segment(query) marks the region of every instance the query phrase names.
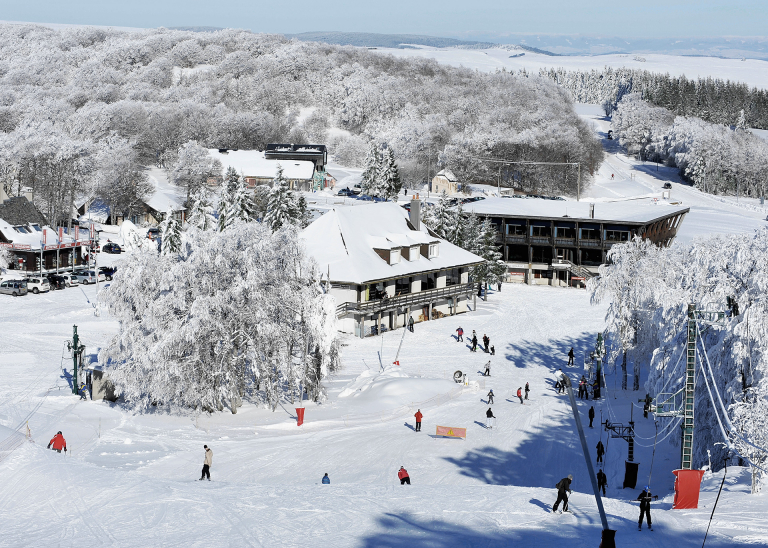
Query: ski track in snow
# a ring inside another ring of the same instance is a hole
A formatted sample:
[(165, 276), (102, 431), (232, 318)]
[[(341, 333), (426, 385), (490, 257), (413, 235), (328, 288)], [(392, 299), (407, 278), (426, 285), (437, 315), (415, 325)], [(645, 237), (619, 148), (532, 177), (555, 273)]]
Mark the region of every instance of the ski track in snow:
[[(568, 349), (574, 346), (578, 364), (603, 326), (604, 306), (591, 307), (584, 291), (505, 284), (501, 293), (495, 292), (472, 313), (419, 324), (404, 339), (399, 368), (391, 365), (403, 332), (399, 330), (363, 340), (344, 335), (343, 371), (327, 382), (330, 400), (320, 405), (307, 402), (306, 428), (296, 428), (289, 401), (274, 413), (248, 402), (237, 412), (194, 417), (155, 413), (134, 414), (115, 404), (79, 401), (60, 377), (61, 346), (75, 321), (89, 354), (105, 343), (118, 327), (107, 314), (97, 317), (78, 291), (68, 290), (13, 300), (14, 308), (0, 307), (0, 326), (14, 344), (0, 348), (0, 372), (7, 381), (0, 389), (0, 443), (27, 415), (33, 442), (24, 442), (0, 461), (0, 522), (4, 524), (0, 546), (80, 545), (119, 546), (334, 546), (379, 547), (506, 546), (520, 541), (532, 546), (596, 546), (601, 527), (567, 400), (554, 392), (554, 371), (564, 366)], [(636, 458), (641, 464), (638, 489), (620, 490), (627, 443), (614, 439), (607, 443), (606, 468), (609, 484), (606, 510), (621, 546), (699, 546), (722, 475), (706, 475), (699, 510), (671, 512), (672, 468), (677, 467), (678, 450), (668, 443), (657, 448), (652, 485), (662, 499), (653, 508), (655, 532), (637, 532), (635, 498), (647, 476), (652, 448), (637, 447)], [(748, 495), (748, 473), (732, 468), (707, 543), (712, 546), (753, 546), (768, 543), (764, 498)], [(413, 414), (419, 403), (457, 388), (451, 374), (458, 368), (485, 385), (424, 409), (424, 432), (415, 434)], [(574, 474), (573, 514), (554, 515), (548, 512), (556, 496), (554, 484), (568, 473)], [(472, 353), (452, 336), (460, 324), (467, 333), (488, 334), (498, 354)], [(610, 405), (619, 420), (628, 421), (629, 405), (642, 394), (613, 392), (614, 378), (608, 375)], [(467, 440), (433, 438), (436, 424), (468, 427)], [(199, 481), (204, 442), (214, 449), (213, 481)], [(51, 436), (61, 428), (71, 450), (67, 456), (44, 449)], [(494, 389), (496, 428), (484, 429), (485, 394)], [(636, 417), (638, 435), (653, 436), (653, 421)], [(395, 473), (402, 464), (409, 470), (414, 485), (400, 486)], [(521, 407), (514, 393), (528, 381), (532, 398)], [(590, 449), (606, 434), (586, 428)], [(607, 401), (595, 403), (598, 418), (608, 416)], [(490, 378), (479, 375), (487, 359), (493, 360)], [(366, 387), (343, 398), (338, 395), (350, 386)], [(324, 471), (330, 474), (332, 485), (319, 485)], [(582, 371), (579, 366), (566, 369), (574, 379)], [(378, 374), (378, 351), (387, 370)], [(591, 401), (578, 403), (585, 416)]]

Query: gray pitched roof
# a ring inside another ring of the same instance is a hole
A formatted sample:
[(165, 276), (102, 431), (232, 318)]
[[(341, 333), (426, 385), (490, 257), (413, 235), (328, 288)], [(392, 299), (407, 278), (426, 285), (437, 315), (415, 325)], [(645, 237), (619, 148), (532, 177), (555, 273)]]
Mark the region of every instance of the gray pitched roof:
[(12, 226), (25, 225), (29, 223), (36, 223), (42, 227), (48, 225), (48, 222), (42, 213), (25, 196), (13, 197), (0, 203), (0, 218)]

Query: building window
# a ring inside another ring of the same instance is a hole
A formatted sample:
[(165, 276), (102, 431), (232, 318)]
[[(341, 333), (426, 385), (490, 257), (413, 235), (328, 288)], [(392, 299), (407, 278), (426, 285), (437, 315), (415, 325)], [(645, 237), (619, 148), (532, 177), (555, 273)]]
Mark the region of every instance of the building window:
[(396, 280), (395, 285), (395, 295), (400, 295), (409, 294), (411, 285), (409, 278), (401, 278)]
[(438, 245), (439, 244), (435, 243), (429, 245), (429, 258), (434, 258), (438, 256)]
[(588, 228), (580, 228), (580, 239), (587, 240), (600, 240), (600, 233), (598, 229)]
[(506, 227), (507, 235), (512, 236), (517, 236), (524, 237), (526, 228), (525, 225), (519, 224), (507, 224)]
[(550, 237), (551, 231), (551, 226), (531, 226), (531, 235), (535, 237), (546, 237), (546, 238)]
[(409, 248), (409, 261), (415, 261), (419, 259), (420, 255), (420, 246), (413, 246)]
[(630, 238), (630, 231), (610, 230), (605, 230), (605, 240), (611, 242), (619, 242), (628, 241)]
[(457, 268), (452, 268), (454, 269), (447, 270), (445, 274), (446, 274), (446, 286), (456, 285), (460, 284), (460, 270)]
[(389, 264), (392, 265), (397, 264), (400, 262), (400, 258), (401, 254), (400, 249), (394, 249), (390, 250), (390, 260)]

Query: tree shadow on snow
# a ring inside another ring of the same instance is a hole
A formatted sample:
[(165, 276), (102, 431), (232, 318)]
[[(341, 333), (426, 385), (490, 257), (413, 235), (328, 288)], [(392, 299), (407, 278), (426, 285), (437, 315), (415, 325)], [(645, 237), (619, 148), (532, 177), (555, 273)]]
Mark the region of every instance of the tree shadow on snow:
[[(515, 343), (510, 343), (506, 345), (505, 359), (515, 364), (519, 368), (525, 368), (531, 365), (548, 367), (554, 372), (561, 368), (564, 372), (575, 371), (582, 371), (584, 356), (593, 350), (596, 340), (596, 335), (585, 333), (577, 338), (566, 338), (555, 341), (549, 341), (545, 344), (526, 340)], [(574, 366), (568, 366), (568, 352), (570, 348), (574, 348)]]
[[(549, 521), (547, 515), (542, 515), (542, 523), (526, 526), (489, 531), (487, 526), (476, 529), (455, 521), (421, 518), (406, 512), (384, 513), (376, 519), (378, 530), (363, 537), (359, 544), (360, 548), (490, 548), (514, 546), (534, 546), (549, 547), (566, 546), (570, 548), (593, 548), (601, 543), (601, 526), (598, 518), (588, 524), (578, 523), (574, 524), (558, 521), (550, 527), (543, 528)], [(662, 532), (647, 534), (652, 535), (663, 534), (665, 545), (684, 548), (697, 546), (698, 536), (693, 537), (688, 530), (679, 531), (667, 529), (662, 526)], [(638, 535), (635, 521), (612, 517), (608, 523), (617, 530), (617, 546), (626, 545), (631, 536)], [(708, 546), (720, 548), (755, 546), (742, 543), (735, 544), (732, 538), (720, 538), (710, 535), (707, 540)], [(542, 510), (532, 510), (532, 515), (543, 514)], [(532, 505), (541, 506), (540, 501), (532, 500)], [(648, 537), (645, 542), (652, 542)]]

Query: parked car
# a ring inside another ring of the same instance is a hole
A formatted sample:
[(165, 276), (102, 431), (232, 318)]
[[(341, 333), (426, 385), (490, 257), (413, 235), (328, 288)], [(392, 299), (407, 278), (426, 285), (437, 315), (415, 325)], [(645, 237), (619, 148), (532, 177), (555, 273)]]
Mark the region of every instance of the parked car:
[(148, 229), (147, 233), (147, 237), (153, 240), (157, 239), (160, 235), (160, 229), (156, 227), (152, 227)]
[(64, 277), (56, 274), (52, 274), (48, 276), (49, 285), (52, 290), (61, 290), (66, 288), (67, 283)]
[(26, 295), (28, 291), (27, 286), (26, 280), (14, 279), (7, 279), (0, 282), (0, 294), (5, 294), (9, 295), (16, 296)]
[(106, 281), (106, 277), (103, 272), (99, 272), (98, 277), (95, 271), (77, 271), (72, 274), (72, 278), (77, 280), (77, 282), (84, 285), (97, 283), (97, 279), (100, 282)]
[(99, 272), (104, 274), (107, 281), (111, 281), (115, 272), (117, 271), (117, 267), (99, 267)]
[(351, 190), (354, 195), (357, 195), (362, 193), (362, 188), (360, 184), (357, 184), (353, 186)]
[(671, 189), (672, 187), (671, 183), (669, 182), (665, 182), (663, 185), (663, 189)]
[(27, 289), (35, 294), (44, 293), (50, 291), (50, 285), (48, 279), (45, 277), (29, 277), (27, 280)]
[(113, 242), (104, 245), (101, 249), (102, 252), (110, 254), (118, 254), (122, 253), (122, 248), (117, 244)]
[(345, 187), (346, 188), (342, 188), (337, 192), (336, 196), (351, 196), (353, 195), (353, 191), (349, 188)]
[(65, 283), (67, 287), (71, 287), (79, 284), (79, 282), (72, 275), (72, 273), (63, 273), (59, 274), (65, 281)]

